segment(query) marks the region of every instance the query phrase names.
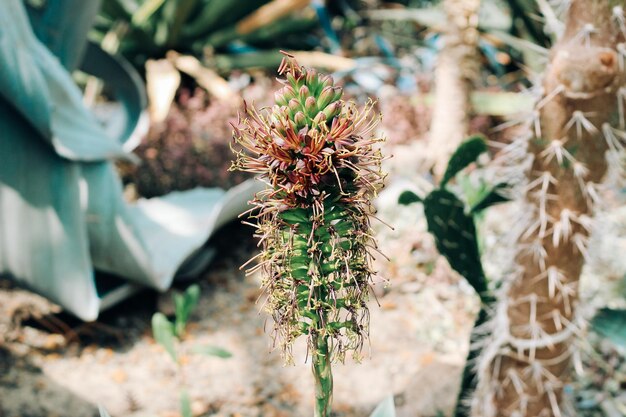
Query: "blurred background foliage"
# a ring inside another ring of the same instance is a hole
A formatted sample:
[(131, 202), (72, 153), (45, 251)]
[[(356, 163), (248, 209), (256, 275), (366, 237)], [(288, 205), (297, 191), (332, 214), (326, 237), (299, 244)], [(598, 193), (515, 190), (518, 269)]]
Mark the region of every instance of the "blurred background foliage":
[[(239, 0), (235, 2), (227, 0), (105, 0), (90, 38), (101, 43), (106, 50), (121, 53), (140, 69), (147, 59), (164, 58), (169, 50), (196, 56), (210, 66), (225, 71), (240, 67), (274, 67), (279, 59), (278, 49), (313, 50), (336, 53), (353, 58), (368, 56), (382, 58), (394, 67), (403, 66), (398, 60), (408, 56), (418, 59), (428, 66), (438, 48), (437, 35), (445, 25), (445, 15), (438, 0), (339, 0), (335, 1), (309, 0)], [(544, 29), (544, 21), (536, 4), (543, 3), (529, 0), (484, 0), (479, 23), (482, 33), (481, 50), (488, 68), (499, 76), (517, 68), (516, 64), (530, 51), (549, 46), (551, 37)], [(46, 0), (29, 0), (35, 4)], [(431, 50), (425, 54), (424, 48)]]
[[(442, 2), (437, 0), (237, 0), (104, 0), (89, 37), (108, 53), (124, 56), (146, 81), (151, 121), (150, 131), (134, 152), (144, 161), (141, 165), (120, 164), (120, 171), (133, 196), (151, 197), (198, 186), (230, 187), (246, 178), (223, 174), (228, 162), (230, 127), (222, 121), (234, 121), (241, 99), (264, 101), (272, 85), (273, 70), (278, 66), (282, 57), (280, 50), (294, 51), (302, 65), (323, 68), (342, 81), (350, 98), (364, 99), (368, 95), (378, 96), (391, 87), (410, 101), (409, 114), (389, 115), (390, 126), (416, 117), (413, 110), (432, 107), (432, 77), (447, 21)], [(501, 117), (531, 107), (528, 96), (515, 93), (531, 85), (523, 68), (539, 68), (544, 58), (544, 49), (551, 43), (535, 0), (483, 0), (479, 17), (481, 70), (471, 100), (476, 113), (488, 117)], [(90, 101), (100, 105), (108, 100), (106, 87), (80, 76)], [(41, 8), (48, 0), (27, 0), (32, 8)]]

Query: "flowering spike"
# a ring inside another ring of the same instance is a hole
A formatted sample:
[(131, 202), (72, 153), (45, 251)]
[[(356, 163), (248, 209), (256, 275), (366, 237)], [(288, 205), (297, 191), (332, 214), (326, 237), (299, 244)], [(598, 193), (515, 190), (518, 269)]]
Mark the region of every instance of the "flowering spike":
[(263, 285), (268, 295), (267, 310), (275, 320), (275, 334), (280, 341), (286, 360), (291, 361), (291, 345), (297, 337), (306, 335), (317, 385), (316, 416), (328, 416), (332, 391), (331, 360), (342, 360), (348, 350), (357, 358), (368, 332), (368, 313), (366, 304), (372, 273), (370, 248), (375, 247), (369, 222), (372, 211), (370, 200), (382, 186), (381, 155), (377, 145), (384, 139), (372, 135), (378, 119), (372, 116), (371, 105), (359, 112), (354, 104), (341, 101), (341, 89), (334, 86), (332, 78), (299, 66), (293, 57), (287, 54), (279, 68), (279, 73), (285, 76), (287, 84), (276, 97), (276, 105), (259, 111), (246, 107), (246, 116), (235, 127), (234, 140), (246, 151), (238, 153), (232, 169), (254, 172), (269, 187), (258, 194), (252, 203), (256, 207), (257, 235), (261, 240), (262, 252), (260, 266), (250, 269), (263, 271)]

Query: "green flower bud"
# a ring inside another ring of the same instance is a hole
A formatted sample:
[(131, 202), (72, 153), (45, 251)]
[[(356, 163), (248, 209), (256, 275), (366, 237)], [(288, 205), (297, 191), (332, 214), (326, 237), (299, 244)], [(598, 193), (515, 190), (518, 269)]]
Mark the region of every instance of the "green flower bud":
[(316, 99), (312, 96), (308, 96), (305, 102), (305, 109), (308, 115), (309, 115), (312, 119), (315, 114), (317, 114), (318, 108)]
[(332, 76), (328, 75), (321, 75), (319, 79), (322, 89), (328, 86), (332, 86), (331, 87), (334, 85), (334, 81)]
[(294, 115), (294, 116), (293, 120), (298, 130), (305, 126), (307, 119), (307, 118), (303, 112), (299, 111)]
[(323, 111), (319, 111), (313, 120), (313, 123), (317, 125), (327, 120), (327, 117)]
[(311, 86), (315, 86), (317, 84), (318, 78), (317, 70), (310, 68), (306, 70), (306, 84)]
[(340, 101), (335, 101), (322, 110), (325, 116), (326, 121), (327, 120), (331, 120), (340, 113), (341, 109), (342, 106)]
[(310, 92), (308, 87), (306, 85), (302, 85), (299, 90), (299, 96), (301, 99), (305, 99), (306, 97), (310, 96)]
[(288, 101), (285, 96), (283, 90), (280, 90), (276, 92), (275, 91), (274, 96), (276, 105), (280, 106), (284, 106), (287, 105)]
[(335, 94), (333, 100), (334, 101), (339, 100), (341, 99), (343, 95), (343, 91), (342, 87), (335, 86), (334, 89)]
[(320, 110), (325, 108), (327, 106), (333, 101), (335, 101), (335, 91), (333, 87), (331, 86), (326, 86), (328, 87), (324, 87), (319, 96), (317, 101), (318, 107)]
[(301, 105), (300, 101), (294, 98), (290, 100), (288, 104), (289, 110), (289, 114), (293, 117), (297, 111), (301, 109), (302, 106)]
[(282, 95), (284, 96), (287, 101), (291, 99), (296, 97), (296, 92), (292, 86), (288, 85), (286, 85), (279, 91), (282, 91)]
[(302, 84), (301, 80), (297, 79), (295, 75), (293, 74), (287, 74), (286, 76), (287, 80), (294, 90), (298, 90)]

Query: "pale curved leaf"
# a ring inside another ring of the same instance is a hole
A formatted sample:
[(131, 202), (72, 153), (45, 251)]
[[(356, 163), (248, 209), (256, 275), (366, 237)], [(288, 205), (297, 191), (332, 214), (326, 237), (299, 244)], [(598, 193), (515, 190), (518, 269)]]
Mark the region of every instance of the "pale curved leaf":
[(73, 160), (94, 161), (118, 157), (130, 158), (118, 143), (108, 136), (95, 118), (83, 104), (80, 91), (73, 81), (70, 75), (51, 52), (36, 39), (29, 24), (25, 9), (20, 0), (5, 0), (0, 3), (0, 95), (15, 107), (54, 149), (58, 155)]
[(394, 402), (393, 395), (389, 395), (378, 405), (370, 416), (371, 417), (396, 417), (395, 405)]

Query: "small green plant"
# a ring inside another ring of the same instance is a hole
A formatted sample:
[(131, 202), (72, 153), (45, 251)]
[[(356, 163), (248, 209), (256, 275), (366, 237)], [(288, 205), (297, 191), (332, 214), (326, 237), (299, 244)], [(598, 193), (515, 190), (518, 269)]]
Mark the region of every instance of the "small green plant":
[[(181, 294), (174, 294), (173, 298), (175, 309), (175, 317), (174, 321), (170, 321), (163, 313), (158, 312), (153, 315), (152, 320), (152, 330), (155, 341), (162, 346), (176, 364), (180, 373), (183, 387), (181, 391), (181, 413), (183, 417), (191, 417), (191, 404), (184, 382), (184, 374), (176, 345), (184, 337), (189, 319), (199, 300), (200, 293), (200, 289), (198, 285), (194, 284), (187, 288), (185, 292)], [(193, 346), (192, 352), (199, 354), (223, 358), (228, 358), (232, 356), (230, 352), (215, 346)]]
[[(399, 198), (399, 203), (404, 205), (419, 202), (423, 204), (429, 232), (433, 235), (438, 250), (448, 261), (451, 267), (467, 280), (481, 299), (481, 308), (474, 325), (475, 329), (485, 323), (488, 311), (494, 302), (494, 297), (489, 288), (489, 283), (482, 266), (475, 222), (475, 217), (488, 207), (507, 200), (499, 193), (504, 184), (493, 186), (482, 183), (480, 187), (472, 188), (458, 176), (458, 182), (462, 185), (464, 201), (447, 188), (448, 183), (471, 164), (476, 162), (479, 156), (487, 150), (486, 142), (482, 136), (474, 136), (463, 142), (450, 158), (447, 168), (440, 184), (423, 199), (411, 191), (404, 191)], [(476, 376), (472, 366), (479, 353), (479, 349), (471, 349), (468, 355), (455, 415), (460, 417), (466, 414), (461, 400), (469, 396), (476, 383)], [(473, 333), (471, 342), (476, 342), (477, 335)]]
[(372, 274), (370, 248), (375, 246), (369, 222), (372, 210), (370, 200), (382, 185), (383, 175), (380, 167), (382, 155), (377, 146), (383, 139), (373, 135), (378, 120), (373, 116), (371, 103), (362, 112), (352, 103), (342, 101), (342, 89), (334, 84), (333, 79), (312, 69), (300, 67), (291, 55), (286, 55), (279, 69), (284, 87), (276, 93), (274, 107), (259, 111), (246, 105), (246, 116), (234, 128), (234, 141), (244, 149), (238, 153), (232, 168), (254, 173), (269, 186), (257, 195), (253, 203), (253, 216), (258, 220), (257, 231), (262, 247), (259, 264), (248, 271), (262, 270), (264, 289), (268, 293), (267, 310), (275, 320), (275, 331), (287, 362), (292, 362), (291, 345), (300, 335), (307, 338), (315, 382), (315, 417), (328, 417), (331, 412), (333, 385), (331, 366), (333, 360), (342, 361), (349, 350), (356, 359), (368, 333), (368, 312), (366, 303)]
[(198, 285), (192, 285), (182, 294), (176, 293), (173, 295), (173, 299), (175, 307), (175, 317), (174, 328), (176, 336), (182, 337), (185, 331), (186, 326), (192, 312), (196, 307), (198, 303), (200, 295), (200, 289)]

